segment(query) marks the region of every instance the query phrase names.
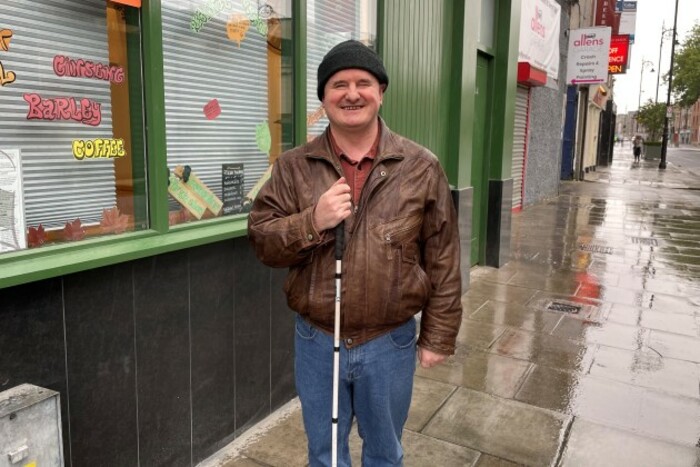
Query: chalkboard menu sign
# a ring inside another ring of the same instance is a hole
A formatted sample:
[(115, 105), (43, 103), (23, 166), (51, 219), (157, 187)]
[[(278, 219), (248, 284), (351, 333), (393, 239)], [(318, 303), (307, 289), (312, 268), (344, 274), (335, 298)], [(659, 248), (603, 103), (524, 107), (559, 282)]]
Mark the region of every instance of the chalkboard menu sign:
[(222, 215), (230, 215), (244, 212), (243, 202), (244, 198), (244, 164), (240, 163), (230, 163), (228, 164), (222, 164), (222, 192), (223, 210)]

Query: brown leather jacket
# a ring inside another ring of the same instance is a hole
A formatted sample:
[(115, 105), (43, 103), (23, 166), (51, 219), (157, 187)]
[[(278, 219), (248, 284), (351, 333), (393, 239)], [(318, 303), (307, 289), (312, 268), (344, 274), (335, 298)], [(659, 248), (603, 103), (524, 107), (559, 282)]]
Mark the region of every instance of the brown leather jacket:
[[(342, 263), (341, 336), (347, 347), (356, 346), (395, 328), (422, 310), (419, 345), (441, 354), (453, 354), (462, 314), (458, 227), (455, 210), (447, 180), (437, 158), (425, 148), (393, 132), (382, 122), (381, 137), (378, 152), (354, 213), (345, 222), (345, 246)], [(334, 235), (332, 230), (317, 234), (312, 224), (313, 209), (319, 198), (342, 174), (340, 162), (330, 149), (327, 132), (307, 144), (284, 153), (274, 164), (271, 177), (258, 194), (249, 217), (249, 237), (259, 259), (270, 267), (289, 267), (289, 273), (284, 287), (290, 307), (311, 323), (329, 333), (333, 332), (335, 293)]]

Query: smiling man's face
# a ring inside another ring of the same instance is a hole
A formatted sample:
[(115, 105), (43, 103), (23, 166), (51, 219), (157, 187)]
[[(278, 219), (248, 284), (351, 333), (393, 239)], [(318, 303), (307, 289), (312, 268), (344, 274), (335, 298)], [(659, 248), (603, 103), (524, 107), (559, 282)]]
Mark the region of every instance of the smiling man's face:
[(368, 129), (370, 125), (375, 124), (383, 98), (383, 88), (373, 74), (361, 69), (346, 69), (335, 73), (328, 81), (325, 86), (323, 103), (326, 114), (334, 130), (356, 133)]

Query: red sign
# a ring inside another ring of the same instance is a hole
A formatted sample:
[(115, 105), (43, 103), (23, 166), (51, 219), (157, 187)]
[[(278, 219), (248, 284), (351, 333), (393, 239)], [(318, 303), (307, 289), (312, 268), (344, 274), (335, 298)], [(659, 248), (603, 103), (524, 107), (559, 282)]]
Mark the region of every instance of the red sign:
[(607, 26), (612, 28), (612, 34), (618, 34), (619, 20), (616, 21), (615, 14), (615, 0), (597, 0), (596, 8), (595, 23), (596, 26)]
[(621, 74), (626, 73), (629, 53), (629, 35), (612, 35), (611, 39), (609, 55), (609, 74)]

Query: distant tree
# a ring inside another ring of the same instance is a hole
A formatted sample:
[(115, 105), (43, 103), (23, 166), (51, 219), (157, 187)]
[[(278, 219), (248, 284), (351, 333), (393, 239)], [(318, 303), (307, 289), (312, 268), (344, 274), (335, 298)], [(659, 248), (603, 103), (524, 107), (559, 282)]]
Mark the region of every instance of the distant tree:
[[(700, 97), (700, 25), (696, 24), (684, 41), (680, 46), (680, 50), (676, 52), (674, 60), (672, 90), (677, 104), (683, 107), (688, 107), (694, 104)], [(666, 75), (666, 81), (669, 79)]]
[(660, 141), (662, 136), (665, 122), (666, 107), (666, 103), (655, 103), (650, 100), (640, 108), (636, 117), (639, 124), (647, 130), (647, 141)]

